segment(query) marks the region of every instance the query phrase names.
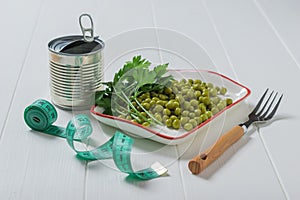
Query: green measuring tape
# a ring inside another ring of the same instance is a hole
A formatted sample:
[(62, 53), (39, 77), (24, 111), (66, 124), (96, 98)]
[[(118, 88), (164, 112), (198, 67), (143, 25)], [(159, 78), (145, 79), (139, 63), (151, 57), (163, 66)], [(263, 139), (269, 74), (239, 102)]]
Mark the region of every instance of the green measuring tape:
[(74, 141), (82, 141), (87, 139), (92, 133), (92, 127), (88, 116), (81, 114), (77, 115), (68, 123), (66, 128), (52, 125), (56, 120), (58, 116), (55, 107), (49, 102), (40, 98), (27, 107), (24, 112), (24, 118), (27, 125), (33, 130), (60, 137), (66, 138), (69, 145), (77, 154), (77, 156), (81, 159), (89, 161), (112, 158), (119, 170), (132, 176), (137, 178), (146, 180), (158, 177), (166, 173), (167, 169), (158, 162), (155, 163), (148, 168), (138, 171), (134, 171), (132, 167), (130, 158), (132, 146), (134, 142), (132, 138), (118, 131), (104, 144), (92, 150), (86, 151), (80, 151), (75, 148)]

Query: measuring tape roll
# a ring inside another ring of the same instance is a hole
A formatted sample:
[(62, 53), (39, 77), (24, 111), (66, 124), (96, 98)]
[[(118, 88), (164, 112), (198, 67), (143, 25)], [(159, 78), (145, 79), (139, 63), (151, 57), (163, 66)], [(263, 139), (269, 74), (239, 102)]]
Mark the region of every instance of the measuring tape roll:
[(131, 158), (130, 158), (132, 146), (134, 142), (132, 138), (117, 130), (112, 138), (102, 145), (92, 150), (86, 151), (80, 151), (75, 148), (74, 141), (82, 141), (87, 139), (92, 133), (92, 127), (88, 116), (81, 114), (77, 115), (71, 120), (69, 122), (66, 128), (52, 125), (57, 120), (57, 112), (52, 104), (45, 100), (39, 99), (26, 108), (24, 112), (24, 118), (26, 123), (31, 129), (55, 136), (66, 138), (69, 145), (77, 154), (77, 157), (84, 160), (91, 161), (112, 158), (119, 170), (132, 176), (141, 179), (150, 179), (158, 177), (166, 173), (167, 169), (158, 162), (154, 163), (151, 167), (137, 171), (134, 171), (131, 164)]
[[(66, 138), (66, 133), (65, 128), (58, 126), (51, 125), (57, 120), (58, 115), (55, 108), (51, 103), (47, 101), (42, 99), (38, 99), (26, 108), (24, 112), (24, 118), (25, 122), (31, 129), (48, 134), (59, 137)], [(92, 131), (91, 131), (84, 134), (85, 137), (79, 134), (75, 134), (74, 140), (81, 140), (85, 139), (90, 135)]]
[(31, 129), (39, 131), (43, 131), (49, 128), (57, 119), (57, 113), (55, 109), (52, 104), (51, 105), (48, 101), (42, 100), (36, 100), (36, 101), (26, 108), (24, 114), (24, 118), (26, 123)]

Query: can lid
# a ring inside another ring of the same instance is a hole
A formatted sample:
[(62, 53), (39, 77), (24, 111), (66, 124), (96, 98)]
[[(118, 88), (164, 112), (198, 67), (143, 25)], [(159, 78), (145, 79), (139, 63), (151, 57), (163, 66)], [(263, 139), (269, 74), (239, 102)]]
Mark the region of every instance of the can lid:
[(88, 54), (96, 52), (104, 48), (104, 42), (97, 38), (96, 38), (91, 42), (86, 42), (83, 40), (83, 36), (77, 35), (72, 35), (70, 36), (66, 36), (54, 39), (48, 43), (48, 46), (49, 50), (56, 53), (67, 54), (73, 55), (74, 54)]

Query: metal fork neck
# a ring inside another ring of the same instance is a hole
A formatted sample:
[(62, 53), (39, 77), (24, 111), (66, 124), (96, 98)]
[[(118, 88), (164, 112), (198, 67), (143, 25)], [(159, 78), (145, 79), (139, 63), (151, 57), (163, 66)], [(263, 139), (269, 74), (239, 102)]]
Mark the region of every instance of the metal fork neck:
[(249, 126), (253, 123), (253, 120), (249, 119), (249, 120), (241, 124), (238, 125), (242, 127), (245, 126), (248, 130)]
[(246, 134), (248, 129), (248, 127), (247, 126), (243, 124), (239, 124), (239, 126), (243, 128), (244, 132), (244, 134)]
[(241, 126), (244, 130), (244, 135), (246, 133), (249, 127), (253, 122), (253, 120), (249, 119), (249, 120), (241, 124), (238, 125)]

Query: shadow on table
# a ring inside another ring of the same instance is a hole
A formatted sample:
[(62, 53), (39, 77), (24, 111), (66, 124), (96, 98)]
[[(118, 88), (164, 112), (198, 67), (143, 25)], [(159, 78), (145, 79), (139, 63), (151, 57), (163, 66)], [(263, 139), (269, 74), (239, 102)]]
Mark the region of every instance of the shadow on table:
[[(240, 149), (244, 147), (251, 139), (249, 136), (251, 133), (248, 135), (243, 136), (239, 141), (238, 141), (234, 144), (228, 149), (216, 160), (201, 173), (200, 172), (199, 177), (203, 178), (208, 180), (213, 175), (219, 170), (228, 162), (230, 162), (231, 158), (237, 154), (239, 153)], [(254, 128), (251, 132), (255, 132)]]

